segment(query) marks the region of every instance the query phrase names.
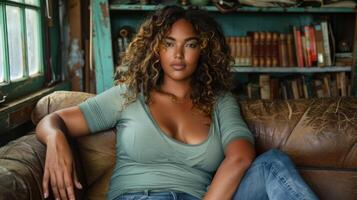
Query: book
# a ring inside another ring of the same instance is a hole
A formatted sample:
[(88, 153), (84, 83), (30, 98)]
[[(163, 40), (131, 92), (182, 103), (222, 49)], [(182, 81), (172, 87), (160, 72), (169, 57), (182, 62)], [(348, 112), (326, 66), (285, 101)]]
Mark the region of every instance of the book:
[(279, 49), (278, 33), (274, 32), (273, 34), (272, 32), (272, 42), (271, 46), (272, 58), (272, 62), (271, 66), (274, 67), (278, 66), (279, 60), (279, 54), (278, 47)]
[(272, 42), (272, 34), (271, 32), (267, 32), (266, 35), (265, 50), (264, 49), (265, 55), (265, 66), (267, 67), (271, 67), (272, 65), (272, 56), (273, 58), (272, 51), (272, 47), (273, 49)]
[(256, 67), (259, 66), (259, 60), (260, 54), (259, 56), (260, 50), (260, 43), (259, 38), (260, 40), (259, 33), (257, 32), (253, 32), (252, 35), (253, 35), (252, 44), (252, 66)]
[(297, 28), (299, 27), (294, 26), (293, 29), (294, 40), (295, 46), (296, 58), (298, 67), (304, 67), (303, 53), (302, 48), (301, 31)]
[(287, 67), (288, 65), (288, 57), (287, 46), (286, 35), (284, 34), (279, 34), (279, 66), (283, 67)]
[(314, 25), (315, 35), (316, 46), (317, 62), (317, 66), (320, 67), (325, 66), (325, 54), (324, 49), (323, 36), (322, 31), (321, 24), (316, 24)]
[(260, 93), (261, 99), (270, 99), (270, 76), (265, 74), (261, 74), (260, 76), (259, 74), (259, 79)]
[(258, 45), (259, 49), (259, 65), (260, 67), (264, 67), (266, 65), (265, 61), (266, 55), (266, 33), (264, 32), (259, 32), (259, 47)]
[(247, 66), (251, 66), (252, 64), (252, 40), (251, 36), (247, 36), (247, 46), (246, 46)]
[(294, 43), (293, 36), (292, 34), (288, 34), (287, 37), (286, 42), (287, 40), (287, 45), (288, 61), (288, 66), (291, 67), (296, 66), (296, 62), (294, 61), (296, 61), (294, 48)]
[(305, 66), (308, 67), (312, 67), (312, 56), (311, 43), (311, 39), (309, 27), (310, 26), (306, 25), (302, 28), (304, 29), (303, 46), (304, 54)]
[(310, 42), (311, 58), (312, 65), (315, 65), (316, 67), (317, 57), (316, 43), (315, 28), (314, 30), (313, 26), (308, 26), (309, 32)]
[(329, 36), (328, 25), (326, 21), (322, 21), (324, 22), (321, 22), (321, 28), (323, 39), (324, 55), (325, 63), (323, 63), (327, 66), (331, 66), (332, 65), (331, 54), (330, 44), (329, 40)]

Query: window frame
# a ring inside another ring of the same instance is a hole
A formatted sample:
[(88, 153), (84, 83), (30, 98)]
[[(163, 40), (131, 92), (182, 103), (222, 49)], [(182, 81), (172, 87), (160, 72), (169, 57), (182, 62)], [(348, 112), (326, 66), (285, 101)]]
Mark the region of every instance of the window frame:
[[(5, 63), (4, 78), (4, 82), (0, 82), (0, 100), (3, 96), (7, 96), (7, 101), (12, 100), (39, 90), (43, 88), (45, 81), (45, 38), (45, 20), (44, 5), (45, 1), (39, 0), (39, 5), (33, 5), (25, 3), (24, 0), (22, 2), (18, 2), (7, 0), (0, 0), (0, 4), (1, 14), (0, 18), (3, 22), (3, 26), (1, 28), (4, 34), (3, 43), (4, 41), (4, 57)], [(21, 36), (23, 40), (23, 48), (24, 70), (23, 76), (25, 77), (15, 80), (10, 81), (10, 69), (9, 46), (8, 38), (7, 25), (6, 6), (12, 6), (20, 8), (21, 26)], [(29, 76), (29, 65), (27, 56), (28, 56), (26, 28), (26, 8), (29, 8), (35, 10), (39, 13), (39, 35), (40, 65), (39, 73), (35, 75)]]

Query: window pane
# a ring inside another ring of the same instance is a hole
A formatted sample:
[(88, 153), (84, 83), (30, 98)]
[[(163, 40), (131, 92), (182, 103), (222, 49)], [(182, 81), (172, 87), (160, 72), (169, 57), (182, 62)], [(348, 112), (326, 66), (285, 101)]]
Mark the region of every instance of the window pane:
[(40, 4), (40, 0), (25, 0), (25, 3), (28, 4), (35, 5), (39, 6)]
[(20, 8), (15, 7), (11, 6), (6, 6), (7, 27), (9, 52), (10, 75), (10, 79), (12, 80), (20, 78), (24, 77), (23, 76), (24, 63), (23, 54), (23, 39), (21, 36), (21, 17), (20, 12), (21, 12)]
[(25, 14), (26, 12), (26, 26), (27, 32), (26, 30), (27, 46), (27, 54), (28, 52), (27, 60), (29, 71), (29, 75), (33, 75), (38, 73), (40, 72), (41, 64), (41, 56), (40, 41), (39, 20), (39, 14), (36, 10), (26, 9)]
[(4, 25), (2, 17), (2, 6), (0, 6), (0, 82), (3, 82), (4, 80), (4, 71), (5, 67), (4, 50), (5, 48), (3, 38), (4, 40), (4, 33), (3, 29)]
[(23, 2), (23, 0), (11, 0), (9, 1), (18, 2)]

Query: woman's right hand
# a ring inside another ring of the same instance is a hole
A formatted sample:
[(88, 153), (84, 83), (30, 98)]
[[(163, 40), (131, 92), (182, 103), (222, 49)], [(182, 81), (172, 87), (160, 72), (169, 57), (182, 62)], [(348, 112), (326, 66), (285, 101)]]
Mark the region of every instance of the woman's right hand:
[(73, 158), (72, 153), (64, 133), (59, 131), (55, 134), (49, 135), (47, 139), (47, 149), (46, 154), (44, 174), (43, 181), (43, 186), (44, 198), (47, 198), (49, 195), (49, 186), (50, 186), (54, 195), (56, 200), (62, 199), (63, 200), (68, 200), (66, 199), (75, 200), (74, 186), (79, 189), (82, 189), (82, 185), (80, 183), (76, 174), (75, 165)]

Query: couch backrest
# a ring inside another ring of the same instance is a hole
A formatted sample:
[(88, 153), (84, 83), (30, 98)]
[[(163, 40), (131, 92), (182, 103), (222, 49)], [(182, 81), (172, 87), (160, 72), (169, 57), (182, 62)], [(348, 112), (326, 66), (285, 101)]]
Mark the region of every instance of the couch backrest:
[(283, 101), (285, 100), (264, 101), (260, 100), (252, 101), (244, 101), (240, 103), (243, 117), (257, 139), (257, 148), (259, 152), (272, 148), (278, 148), (289, 154), (297, 165), (307, 167), (339, 168), (350, 169), (357, 169), (357, 98), (350, 97), (342, 98), (310, 99)]

